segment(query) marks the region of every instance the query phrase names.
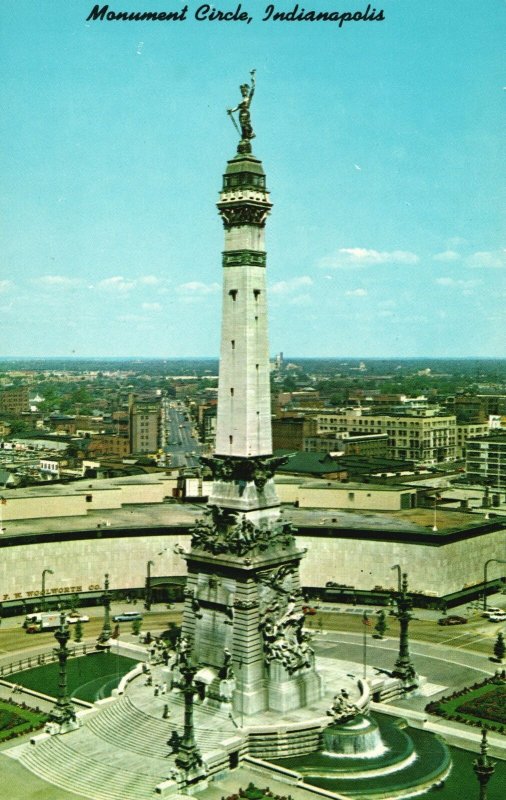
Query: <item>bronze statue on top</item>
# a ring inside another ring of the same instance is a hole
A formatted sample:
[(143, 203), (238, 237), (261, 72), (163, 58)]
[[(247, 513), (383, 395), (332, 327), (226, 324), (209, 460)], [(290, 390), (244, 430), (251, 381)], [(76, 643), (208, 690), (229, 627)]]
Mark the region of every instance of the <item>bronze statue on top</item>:
[[(251, 152), (251, 146), (250, 142), (255, 136), (251, 123), (250, 108), (255, 89), (255, 69), (250, 71), (251, 79), (251, 85), (247, 84), (241, 84), (240, 89), (242, 97), (236, 108), (226, 109), (236, 129), (241, 137), (241, 141), (237, 151), (242, 152)], [(239, 113), (239, 128), (233, 115), (237, 110)]]

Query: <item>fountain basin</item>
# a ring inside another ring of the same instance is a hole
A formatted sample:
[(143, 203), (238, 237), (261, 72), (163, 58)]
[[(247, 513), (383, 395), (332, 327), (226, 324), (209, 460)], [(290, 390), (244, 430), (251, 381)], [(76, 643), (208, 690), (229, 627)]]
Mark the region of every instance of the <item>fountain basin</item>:
[[(450, 753), (445, 743), (434, 735), (424, 731), (408, 728), (404, 720), (378, 715), (365, 718), (375, 724), (384, 749), (379, 754), (351, 753), (329, 753), (322, 750), (308, 755), (291, 758), (276, 759), (274, 763), (299, 773), (304, 782), (332, 792), (342, 793), (354, 800), (377, 800), (381, 798), (398, 798), (409, 797), (425, 792), (432, 786), (445, 779), (451, 768)], [(354, 732), (359, 736), (370, 729), (364, 726)], [(348, 727), (347, 723), (335, 727)]]
[(371, 718), (358, 714), (354, 719), (341, 723), (333, 723), (324, 730), (322, 737), (322, 754), (331, 757), (346, 757), (373, 758), (381, 755), (387, 750), (387, 746), (383, 743), (377, 722)]

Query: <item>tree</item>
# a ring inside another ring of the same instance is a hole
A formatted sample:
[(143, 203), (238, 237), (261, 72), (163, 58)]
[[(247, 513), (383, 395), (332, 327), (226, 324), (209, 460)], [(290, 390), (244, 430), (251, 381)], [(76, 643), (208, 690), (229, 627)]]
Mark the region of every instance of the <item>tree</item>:
[(80, 619), (78, 619), (75, 625), (74, 634), (74, 639), (76, 643), (77, 643), (81, 642), (82, 638), (83, 629), (82, 628), (82, 623)]
[(136, 619), (132, 621), (132, 633), (137, 636), (139, 635), (141, 630), (142, 624), (142, 620), (138, 619)]
[(498, 662), (501, 664), (506, 652), (506, 645), (504, 641), (503, 632), (498, 632), (496, 640), (494, 644), (494, 654)]
[(388, 627), (385, 616), (385, 612), (383, 609), (378, 612), (378, 619), (376, 623), (375, 627), (377, 638), (382, 639)]

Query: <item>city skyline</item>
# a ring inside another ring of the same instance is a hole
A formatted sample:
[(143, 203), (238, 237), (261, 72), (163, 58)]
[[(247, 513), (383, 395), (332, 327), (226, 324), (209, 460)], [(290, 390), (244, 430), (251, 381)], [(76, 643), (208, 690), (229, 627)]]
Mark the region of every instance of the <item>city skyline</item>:
[[(240, 85), (257, 69), (257, 92), (252, 105), (255, 155), (263, 160), (274, 206), (267, 233), (270, 350), (301, 356), (373, 358), (501, 357), (504, 353), (504, 252), (501, 236), (500, 103), (505, 97), (500, 73), (504, 7), (493, 0), (438, 3), (433, 0), (413, 5), (384, 0), (384, 22), (350, 22), (343, 25), (262, 22), (263, 8), (251, 2), (252, 24), (186, 21), (179, 23), (86, 21), (94, 3), (52, 1), (50, 13), (32, 0), (3, 0), (0, 64), (6, 79), (2, 134), (3, 154), (2, 248), (5, 260), (0, 279), (0, 332), (4, 356), (157, 357), (217, 357), (221, 303), (221, 226), (215, 206), (226, 161), (234, 155), (237, 136), (224, 110), (238, 103)], [(167, 3), (150, 0), (149, 10), (168, 10)], [(138, 11), (141, 6), (124, 1), (120, 7)]]

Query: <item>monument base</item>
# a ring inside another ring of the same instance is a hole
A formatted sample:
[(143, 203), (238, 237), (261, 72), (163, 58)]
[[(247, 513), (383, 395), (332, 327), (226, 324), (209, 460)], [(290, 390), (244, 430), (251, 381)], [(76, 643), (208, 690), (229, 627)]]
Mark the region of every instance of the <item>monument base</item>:
[(268, 708), (273, 711), (286, 712), (299, 708), (304, 708), (316, 702), (323, 696), (324, 690), (321, 676), (312, 668), (290, 675), (283, 665), (274, 662), (269, 665), (268, 696)]
[(258, 488), (254, 481), (242, 482), (233, 482), (222, 480), (214, 480), (208, 504), (217, 506), (237, 511), (248, 512), (263, 509), (278, 509), (280, 504), (276, 493), (273, 479), (269, 479), (262, 489)]

